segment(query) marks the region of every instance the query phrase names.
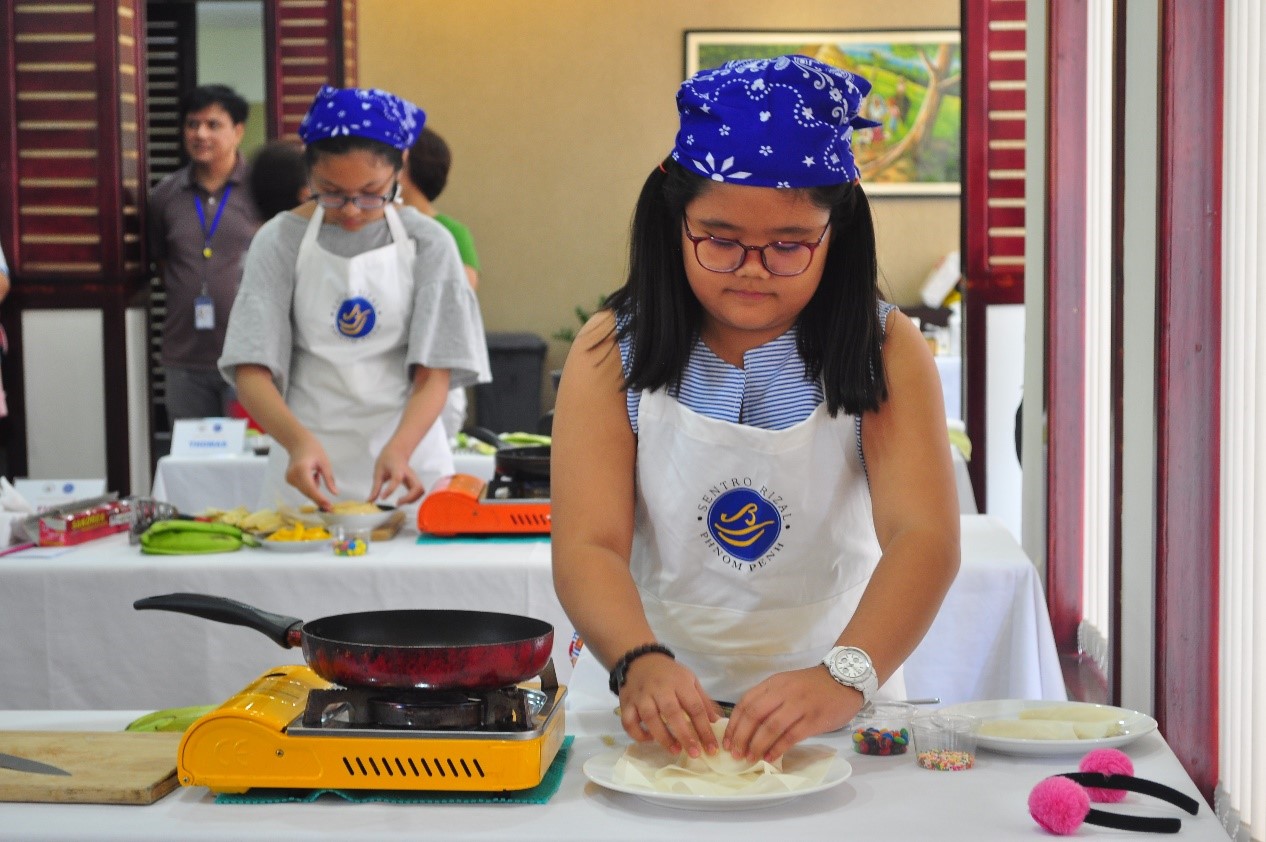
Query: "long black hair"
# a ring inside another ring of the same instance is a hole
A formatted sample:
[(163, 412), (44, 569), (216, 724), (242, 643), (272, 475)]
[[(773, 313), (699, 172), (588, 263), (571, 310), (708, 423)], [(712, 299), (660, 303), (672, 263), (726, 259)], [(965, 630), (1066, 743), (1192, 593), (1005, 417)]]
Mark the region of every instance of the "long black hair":
[[(830, 244), (819, 287), (797, 319), (799, 352), (805, 361), (807, 377), (822, 380), (828, 411), (834, 417), (840, 410), (853, 414), (876, 409), (888, 396), (882, 356), (883, 329), (878, 314), (877, 260), (873, 223), (867, 198), (859, 183), (800, 189), (813, 204), (830, 211)], [(685, 207), (712, 184), (669, 159), (650, 173), (638, 199), (631, 228), (628, 280), (606, 301), (617, 317), (617, 339), (631, 339), (626, 388), (639, 391), (678, 387), (690, 353), (700, 334), (704, 311), (689, 286), (684, 269), (681, 228)]]

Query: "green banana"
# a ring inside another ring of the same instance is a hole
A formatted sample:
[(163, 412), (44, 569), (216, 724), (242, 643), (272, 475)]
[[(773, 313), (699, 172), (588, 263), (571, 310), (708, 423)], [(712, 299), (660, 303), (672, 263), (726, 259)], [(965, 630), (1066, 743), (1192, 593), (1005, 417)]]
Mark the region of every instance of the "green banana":
[(237, 527), (221, 523), (180, 520), (162, 520), (151, 525), (141, 537), (142, 552), (150, 554), (197, 554), (235, 551), (244, 545), (258, 546), (257, 540)]
[(552, 440), (550, 436), (519, 431), (503, 433), (499, 436), (502, 440), (510, 444), (521, 445), (551, 445)]
[(209, 712), (216, 709), (216, 705), (173, 708), (156, 711), (140, 717), (127, 725), (125, 730), (139, 732), (183, 732), (199, 718)]

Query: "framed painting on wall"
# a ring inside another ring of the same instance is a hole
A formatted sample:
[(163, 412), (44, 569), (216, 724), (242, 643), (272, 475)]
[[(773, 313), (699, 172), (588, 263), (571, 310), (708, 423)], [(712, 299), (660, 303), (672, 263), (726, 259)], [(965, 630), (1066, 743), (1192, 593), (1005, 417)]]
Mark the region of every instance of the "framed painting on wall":
[(865, 77), (873, 86), (862, 106), (861, 115), (882, 125), (854, 131), (853, 148), (868, 195), (959, 195), (961, 188), (961, 93), (962, 71), (960, 37), (958, 30), (903, 30), (899, 31), (686, 31), (685, 36), (685, 77), (731, 60), (770, 58), (785, 54), (803, 54)]

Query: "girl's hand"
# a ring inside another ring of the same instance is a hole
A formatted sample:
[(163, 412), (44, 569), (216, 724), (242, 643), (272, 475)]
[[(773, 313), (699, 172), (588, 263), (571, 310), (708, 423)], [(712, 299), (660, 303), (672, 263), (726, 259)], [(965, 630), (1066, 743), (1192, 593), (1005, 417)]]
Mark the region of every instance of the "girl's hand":
[(751, 762), (762, 758), (772, 763), (791, 747), (805, 738), (841, 728), (850, 721), (863, 704), (862, 693), (840, 685), (832, 678), (825, 667), (818, 665), (804, 669), (774, 674), (747, 692), (733, 709), (723, 740), (723, 748), (736, 758), (745, 758)]
[(333, 505), (320, 489), (323, 482), (332, 494), (338, 493), (331, 463), (323, 447), (315, 436), (309, 434), (303, 436), (299, 444), (289, 451), (289, 462), (285, 477), (286, 481), (314, 502), (323, 511), (328, 511)]
[(652, 653), (638, 658), (630, 665), (626, 675), (626, 682), (620, 693), (620, 717), (626, 733), (637, 742), (654, 741), (672, 753), (684, 750), (692, 757), (697, 757), (702, 753), (715, 754), (719, 748), (710, 724), (719, 718), (719, 712), (691, 671), (668, 656)]
[(372, 502), (389, 497), (399, 488), (404, 487), (405, 493), (396, 501), (398, 505), (412, 503), (420, 498), (425, 490), (419, 478), (409, 464), (410, 453), (399, 452), (390, 442), (383, 449), (375, 463), (373, 474), (373, 484), (368, 500)]

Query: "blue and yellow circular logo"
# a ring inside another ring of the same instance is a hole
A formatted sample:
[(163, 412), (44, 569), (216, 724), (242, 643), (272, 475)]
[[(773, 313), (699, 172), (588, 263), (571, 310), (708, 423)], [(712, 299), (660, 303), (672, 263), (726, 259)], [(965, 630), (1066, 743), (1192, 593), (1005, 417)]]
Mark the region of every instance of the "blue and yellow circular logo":
[(754, 562), (762, 558), (779, 537), (782, 527), (782, 519), (778, 510), (766, 499), (751, 488), (736, 488), (721, 494), (713, 503), (708, 511), (707, 528), (713, 539), (732, 556), (747, 562)]
[(376, 323), (376, 312), (374, 306), (368, 299), (359, 296), (346, 299), (339, 307), (335, 315), (337, 332), (342, 336), (352, 339), (362, 338), (372, 332)]

